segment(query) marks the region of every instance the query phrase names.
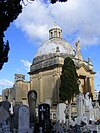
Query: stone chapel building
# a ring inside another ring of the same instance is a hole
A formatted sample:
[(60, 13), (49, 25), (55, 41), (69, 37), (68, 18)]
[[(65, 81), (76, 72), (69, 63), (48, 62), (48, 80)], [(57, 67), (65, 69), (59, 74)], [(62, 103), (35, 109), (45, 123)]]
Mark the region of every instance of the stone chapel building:
[[(22, 79), (21, 79), (18, 81), (17, 79), (13, 87), (13, 90), (15, 90), (16, 93), (14, 93), (15, 100), (15, 102), (17, 98), (17, 102), (21, 100), (24, 101), (22, 100), (23, 96), (22, 97), (23, 93), (25, 93), (24, 98), (25, 100), (25, 96), (27, 101), (27, 92), (30, 90), (35, 90), (37, 93), (37, 104), (45, 102), (47, 102), (53, 105), (57, 104), (59, 101), (59, 95), (60, 77), (62, 69), (62, 66), (64, 62), (65, 57), (69, 56), (70, 57), (73, 59), (76, 66), (77, 73), (79, 77), (80, 85), (79, 90), (80, 88), (80, 92), (84, 93), (89, 92), (93, 94), (93, 98), (94, 96), (94, 75), (95, 73), (93, 69), (93, 65), (89, 57), (88, 60), (89, 61), (85, 61), (82, 56), (80, 50), (80, 41), (76, 42), (76, 48), (75, 48), (69, 43), (62, 38), (62, 30), (55, 22), (54, 24), (50, 30), (49, 31), (49, 39), (41, 45), (41, 46), (38, 50), (34, 58), (33, 59), (32, 64), (30, 68), (30, 72), (28, 73), (30, 76), (30, 81), (26, 83), (27, 89), (24, 90), (24, 85), (21, 86), (20, 89), (18, 88), (15, 89), (20, 83), (26, 82)], [(21, 75), (15, 75), (15, 80), (16, 78), (20, 78)], [(20, 99), (18, 95), (18, 93), (20, 95)], [(3, 90), (3, 95), (5, 94)], [(17, 97), (16, 95), (17, 93)]]
[(84, 60), (82, 57), (80, 50), (80, 41), (76, 42), (76, 49), (73, 48), (72, 45), (65, 41), (62, 37), (62, 29), (55, 23), (51, 29), (49, 31), (49, 40), (48, 40), (42, 44), (40, 48), (38, 50), (36, 55), (33, 60), (32, 65), (31, 65), (29, 74), (30, 76), (30, 81), (31, 89), (36, 90), (36, 91), (38, 95), (38, 100), (37, 98), (38, 103), (41, 103), (46, 101), (50, 101), (52, 103), (50, 104), (55, 104), (59, 102), (59, 93), (60, 77), (62, 69), (62, 66), (64, 62), (64, 58), (68, 56), (72, 58), (74, 60), (77, 70), (78, 75), (80, 80), (80, 90), (83, 94), (84, 93), (88, 91), (94, 95), (94, 76), (95, 72), (93, 70), (93, 66), (91, 62), (90, 58), (88, 58), (88, 61), (84, 61)]

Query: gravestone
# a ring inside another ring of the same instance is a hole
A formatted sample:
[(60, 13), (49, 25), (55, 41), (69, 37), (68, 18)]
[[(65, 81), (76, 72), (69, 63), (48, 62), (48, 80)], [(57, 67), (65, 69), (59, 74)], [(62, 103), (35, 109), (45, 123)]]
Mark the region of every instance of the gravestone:
[(12, 128), (15, 129), (13, 128), (18, 129), (18, 121), (19, 113), (18, 115), (20, 106), (19, 104), (16, 104), (13, 109), (12, 124)]
[(6, 110), (5, 109), (2, 105), (0, 108), (0, 124), (4, 124), (2, 123), (5, 122), (9, 117), (9, 112)]
[(31, 126), (35, 125), (33, 124), (36, 123), (36, 104), (37, 96), (37, 92), (34, 90), (30, 90), (28, 93), (28, 100), (29, 108), (30, 116), (30, 120)]
[(77, 112), (77, 116), (76, 120), (75, 120), (78, 125), (80, 125), (82, 120), (82, 118), (85, 114), (85, 99), (83, 94), (81, 93), (77, 95), (76, 96), (76, 106)]
[(77, 117), (83, 117), (85, 113), (85, 108), (84, 95), (80, 93), (80, 95), (79, 93), (76, 97), (76, 103), (77, 113)]
[(98, 102), (94, 103), (96, 104), (94, 107), (94, 114), (95, 120), (96, 120), (100, 119), (100, 107)]
[(18, 133), (33, 133), (33, 131), (34, 130), (30, 129), (29, 116), (29, 109), (26, 105), (22, 105), (19, 109), (19, 113), (18, 124)]
[(40, 104), (38, 107), (38, 111), (39, 121), (39, 127), (42, 127), (43, 131), (43, 132), (47, 133), (48, 132), (49, 133), (50, 131), (51, 126), (50, 115), (50, 105), (45, 103), (42, 103), (44, 104)]
[(4, 96), (6, 97), (6, 100), (2, 102), (2, 106), (6, 109), (5, 110), (9, 112), (9, 109), (11, 106), (10, 102), (8, 102), (8, 96)]
[(59, 103), (57, 106), (57, 122), (58, 120), (61, 124), (62, 122), (65, 123), (66, 110), (66, 104), (64, 103)]
[(89, 122), (89, 120), (95, 121), (94, 116), (94, 109), (92, 105), (92, 101), (90, 97), (89, 99), (89, 92), (87, 92), (85, 96), (85, 114), (87, 117)]

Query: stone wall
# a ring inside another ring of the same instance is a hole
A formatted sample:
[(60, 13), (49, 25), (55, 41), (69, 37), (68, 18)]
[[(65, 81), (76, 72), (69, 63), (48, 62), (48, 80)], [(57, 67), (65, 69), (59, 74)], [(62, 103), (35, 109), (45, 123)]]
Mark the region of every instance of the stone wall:
[(50, 100), (54, 103), (57, 102), (58, 98), (58, 91), (60, 80), (61, 67), (59, 67), (46, 71), (41, 72), (35, 75), (31, 76), (31, 89), (36, 90), (36, 91), (38, 95), (37, 103), (41, 103), (46, 101), (46, 99), (52, 99)]

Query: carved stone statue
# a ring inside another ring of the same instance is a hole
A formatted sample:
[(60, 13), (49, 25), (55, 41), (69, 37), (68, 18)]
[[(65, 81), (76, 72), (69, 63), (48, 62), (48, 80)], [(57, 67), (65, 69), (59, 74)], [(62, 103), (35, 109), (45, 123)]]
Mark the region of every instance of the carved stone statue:
[(92, 107), (92, 101), (90, 97), (89, 99), (89, 92), (87, 92), (85, 96), (85, 100), (86, 106)]
[(30, 90), (28, 93), (28, 101), (30, 114), (30, 122), (31, 124), (36, 122), (36, 104), (37, 96), (37, 92), (34, 90)]
[(80, 50), (80, 41), (77, 41), (76, 44), (76, 54), (78, 58), (78, 59), (83, 60), (82, 57)]
[(80, 52), (80, 43), (79, 39), (76, 43), (76, 47), (78, 52)]

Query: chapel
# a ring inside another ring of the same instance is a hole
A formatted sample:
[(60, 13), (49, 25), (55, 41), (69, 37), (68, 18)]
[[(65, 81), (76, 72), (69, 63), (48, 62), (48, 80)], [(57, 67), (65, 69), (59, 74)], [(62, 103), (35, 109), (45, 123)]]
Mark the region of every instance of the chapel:
[(94, 75), (95, 73), (93, 69), (93, 65), (90, 58), (86, 61), (83, 59), (80, 49), (80, 41), (78, 41), (75, 43), (75, 47), (74, 47), (69, 43), (62, 38), (62, 30), (55, 22), (51, 28), (50, 27), (49, 34), (49, 39), (42, 44), (38, 50), (34, 58), (33, 59), (32, 64), (30, 68), (30, 72), (28, 73), (30, 76), (30, 88), (31, 90), (35, 90), (37, 93), (37, 104), (43, 103), (44, 102), (48, 103), (52, 105), (59, 103), (59, 95), (60, 77), (62, 69), (62, 66), (66, 57), (71, 57), (74, 62), (76, 66), (76, 70), (79, 78), (79, 88), (81, 93), (85, 93), (87, 92), (92, 93), (94, 99)]

